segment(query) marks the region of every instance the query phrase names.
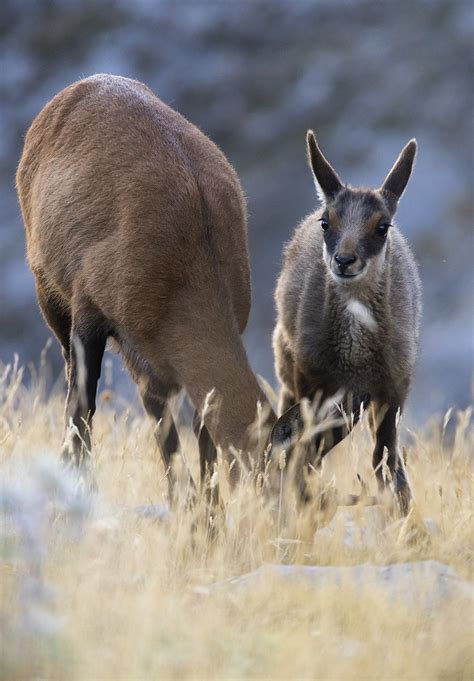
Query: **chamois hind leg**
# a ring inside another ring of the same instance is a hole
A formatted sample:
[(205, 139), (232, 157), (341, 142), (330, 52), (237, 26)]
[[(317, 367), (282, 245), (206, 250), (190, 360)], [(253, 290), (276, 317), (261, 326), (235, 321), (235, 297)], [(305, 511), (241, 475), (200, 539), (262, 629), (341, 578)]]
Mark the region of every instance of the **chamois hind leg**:
[(217, 506), (219, 501), (219, 491), (217, 483), (211, 487), (211, 482), (217, 460), (217, 450), (206, 426), (202, 421), (198, 411), (196, 410), (194, 415), (193, 424), (194, 433), (198, 441), (200, 460), (200, 474), (201, 490), (206, 496), (207, 501), (210, 506)]
[(294, 386), (294, 361), (291, 353), (283, 338), (283, 333), (280, 325), (277, 325), (273, 337), (273, 341), (275, 360), (275, 368), (281, 387), (278, 405), (278, 412), (280, 416), (297, 402)]
[(36, 279), (36, 287), (39, 306), (48, 325), (54, 333), (60, 343), (65, 364), (66, 378), (68, 377), (69, 367), (68, 369), (70, 354), (70, 336), (72, 323), (70, 311), (62, 307), (54, 297), (46, 292), (48, 291), (41, 282), (41, 276)]
[(411, 492), (402, 458), (399, 453), (396, 423), (397, 417), (397, 408), (393, 406), (379, 409), (375, 416), (376, 431), (375, 438), (375, 447), (373, 453), (373, 467), (376, 473), (379, 490), (383, 490), (385, 486), (384, 476), (382, 464), (385, 447), (388, 453), (387, 463), (394, 485), (402, 513), (406, 515), (408, 511), (411, 498)]
[[(66, 402), (66, 439), (63, 449), (62, 456), (65, 461), (72, 461), (79, 466), (87, 460), (91, 449), (91, 429), (92, 421), (96, 408), (96, 393), (101, 371), (101, 365), (107, 338), (107, 326), (105, 318), (90, 302), (83, 301), (74, 309), (71, 332), (71, 338), (68, 356), (68, 392)], [(74, 432), (69, 436), (68, 429), (72, 421)]]
[[(139, 383), (139, 390), (145, 410), (156, 422), (155, 437), (162, 459), (168, 482), (169, 501), (172, 506), (175, 501), (175, 497), (177, 485), (176, 472), (172, 459), (180, 452), (179, 438), (169, 405), (169, 397), (176, 388), (168, 387), (153, 377)], [(188, 469), (188, 483), (192, 497), (196, 486)]]

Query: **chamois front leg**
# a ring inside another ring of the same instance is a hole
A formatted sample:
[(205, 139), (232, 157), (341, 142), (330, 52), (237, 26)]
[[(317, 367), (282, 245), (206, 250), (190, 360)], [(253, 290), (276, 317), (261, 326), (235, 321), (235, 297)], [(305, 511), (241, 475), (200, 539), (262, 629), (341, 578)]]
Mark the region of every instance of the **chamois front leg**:
[[(179, 437), (168, 402), (170, 391), (156, 380), (150, 379), (144, 383), (140, 391), (143, 404), (146, 411), (156, 422), (155, 437), (162, 459), (168, 483), (169, 502), (172, 507), (176, 501), (177, 485), (176, 472), (174, 466), (174, 457), (178, 455), (180, 448)], [(195, 487), (193, 479), (189, 470), (187, 470), (189, 493), (190, 497), (194, 496)]]
[(375, 471), (379, 489), (381, 492), (385, 487), (385, 483), (382, 463), (385, 447), (388, 453), (387, 463), (394, 485), (402, 513), (407, 514), (412, 496), (404, 465), (403, 460), (399, 453), (396, 423), (398, 407), (392, 406), (385, 409), (385, 414), (382, 407), (375, 416), (376, 430), (376, 441), (373, 453), (373, 467)]
[(217, 460), (217, 451), (207, 428), (203, 422), (197, 409), (194, 414), (193, 425), (194, 433), (198, 441), (200, 460), (200, 472), (201, 492), (205, 494), (207, 502), (211, 507), (218, 506), (219, 500), (219, 491), (217, 483), (211, 487), (212, 478)]
[[(349, 434), (360, 418), (361, 408), (366, 409), (370, 402), (370, 395), (364, 394), (353, 397), (348, 397), (340, 403), (333, 404), (325, 414), (313, 414), (317, 421), (322, 418), (321, 423), (317, 424), (306, 422), (306, 417), (311, 416), (310, 409), (304, 410), (301, 403), (294, 405), (281, 416), (274, 425), (271, 433), (269, 455), (273, 458), (278, 458), (278, 454), (283, 448), (286, 452), (288, 461), (293, 469), (292, 478), (303, 502), (307, 501), (311, 498), (307, 491), (306, 476), (311, 470), (319, 467), (323, 458), (340, 442)], [(311, 435), (310, 430), (318, 424), (317, 432)], [(310, 433), (304, 433), (308, 428)]]

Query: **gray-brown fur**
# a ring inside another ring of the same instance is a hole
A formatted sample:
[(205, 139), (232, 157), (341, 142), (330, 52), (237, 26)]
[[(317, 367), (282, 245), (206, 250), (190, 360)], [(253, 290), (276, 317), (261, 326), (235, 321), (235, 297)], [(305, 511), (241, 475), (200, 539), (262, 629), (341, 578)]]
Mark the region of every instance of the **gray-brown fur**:
[(421, 307), (421, 289), (417, 266), (406, 240), (392, 223), (398, 201), (409, 179), (417, 144), (412, 140), (405, 148), (380, 189), (354, 189), (343, 184), (320, 151), (312, 133), (308, 132), (309, 159), (323, 206), (302, 222), (286, 249), (283, 267), (276, 290), (278, 319), (274, 334), (274, 346), (277, 373), (281, 383), (280, 411), (284, 411), (304, 397), (312, 399), (317, 395), (324, 400), (342, 389), (355, 395), (369, 394), (375, 412), (374, 417), (377, 424), (373, 461), (379, 483), (383, 484), (381, 461), (385, 446), (388, 451), (388, 462), (405, 509), (410, 495), (402, 461), (397, 452), (396, 413), (403, 408), (410, 386), (417, 354)]
[[(185, 387), (196, 408), (196, 432), (199, 442), (202, 481), (212, 472), (219, 444), (230, 461), (233, 451), (256, 447), (262, 456), (269, 428), (276, 418), (248, 363), (240, 336), (247, 325), (251, 297), (245, 200), (236, 174), (216, 145), (179, 114), (167, 106), (143, 84), (119, 76), (97, 75), (72, 84), (52, 99), (36, 117), (27, 134), (17, 174), (17, 188), (26, 230), (28, 260), (35, 276), (39, 304), (45, 318), (62, 346), (68, 381), (66, 424), (73, 423), (77, 429), (63, 449), (64, 458), (81, 463), (91, 450), (90, 432), (104, 348), (110, 339), (117, 346), (140, 391), (146, 411), (162, 426), (156, 432), (165, 468), (172, 471), (172, 456), (179, 448), (178, 435), (167, 403), (171, 395)], [(267, 420), (260, 431), (264, 442), (255, 443), (252, 428), (260, 402)], [(209, 391), (215, 392), (209, 409), (202, 413)], [(238, 466), (232, 466), (231, 482), (238, 480)], [(169, 478), (172, 493), (172, 472)]]

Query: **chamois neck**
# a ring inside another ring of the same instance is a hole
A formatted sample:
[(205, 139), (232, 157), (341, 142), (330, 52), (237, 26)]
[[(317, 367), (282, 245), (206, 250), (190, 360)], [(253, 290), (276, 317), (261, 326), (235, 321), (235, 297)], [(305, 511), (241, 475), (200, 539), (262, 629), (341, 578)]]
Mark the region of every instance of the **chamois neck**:
[(354, 299), (366, 303), (378, 300), (386, 289), (387, 285), (387, 277), (385, 271), (375, 279), (366, 278), (360, 282), (355, 282), (348, 285), (343, 285), (339, 284), (333, 280), (329, 273), (327, 277), (327, 295), (329, 300), (337, 300), (346, 303), (350, 300)]

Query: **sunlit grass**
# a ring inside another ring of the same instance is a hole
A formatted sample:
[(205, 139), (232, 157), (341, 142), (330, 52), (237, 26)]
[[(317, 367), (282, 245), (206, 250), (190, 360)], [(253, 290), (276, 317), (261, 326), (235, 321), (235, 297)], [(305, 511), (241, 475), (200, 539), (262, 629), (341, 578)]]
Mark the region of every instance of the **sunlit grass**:
[[(469, 412), (448, 414), (449, 419), (435, 419), (425, 430), (408, 434), (407, 466), (417, 503), (408, 521), (395, 518), (383, 507), (339, 509), (333, 518), (285, 521), (263, 503), (249, 480), (226, 504), (227, 517), (210, 539), (199, 506), (193, 513), (180, 506), (163, 521), (139, 516), (135, 508), (147, 504), (166, 504), (167, 487), (149, 420), (134, 408), (114, 410), (115, 394), (101, 395), (94, 427), (94, 469), (100, 494), (92, 508), (75, 490), (75, 482), (56, 468), (63, 429), (63, 396), (45, 397), (40, 373), (29, 389), (24, 388), (20, 367), (0, 368), (0, 460), (3, 484), (0, 582), (2, 643), (0, 667), (3, 678), (112, 679), (241, 679), (471, 679), (473, 672), (473, 600), (466, 598), (439, 600), (430, 608), (379, 588), (363, 589), (351, 581), (318, 588), (303, 579), (287, 581), (272, 575), (247, 587), (211, 589), (206, 587), (229, 577), (247, 573), (266, 563), (321, 565), (383, 564), (433, 559), (450, 566), (465, 580), (472, 580), (472, 476), (470, 456), (474, 441)], [(370, 462), (371, 440), (364, 422), (325, 462), (322, 485), (333, 485), (344, 493), (359, 492), (358, 472), (375, 493)], [(198, 456), (192, 432), (185, 427), (181, 433), (187, 459), (196, 480)], [(220, 476), (226, 498), (225, 470), (221, 465)]]

